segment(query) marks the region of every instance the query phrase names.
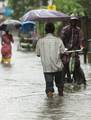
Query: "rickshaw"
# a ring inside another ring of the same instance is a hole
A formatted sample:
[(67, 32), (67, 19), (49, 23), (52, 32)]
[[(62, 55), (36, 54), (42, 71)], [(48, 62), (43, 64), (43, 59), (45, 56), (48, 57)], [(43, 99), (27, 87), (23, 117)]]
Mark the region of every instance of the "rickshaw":
[(37, 41), (37, 36), (36, 27), (36, 23), (32, 21), (26, 21), (28, 22), (23, 22), (21, 25), (19, 33), (19, 39), (20, 37), (19, 41), (18, 50), (29, 50), (27, 51), (35, 50), (36, 45)]

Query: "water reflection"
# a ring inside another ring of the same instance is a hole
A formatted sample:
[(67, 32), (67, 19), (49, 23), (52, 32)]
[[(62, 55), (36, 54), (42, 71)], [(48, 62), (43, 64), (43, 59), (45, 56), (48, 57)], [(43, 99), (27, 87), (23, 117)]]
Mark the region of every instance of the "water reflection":
[(63, 102), (64, 102), (63, 98), (58, 96), (54, 96), (53, 98), (47, 98), (49, 99), (46, 98), (44, 102), (44, 103), (40, 109), (41, 109), (41, 114), (38, 118), (37, 120), (44, 120), (42, 119), (49, 120), (60, 120), (60, 118), (63, 118), (64, 113), (63, 115), (64, 109), (63, 111), (64, 107)]
[[(68, 89), (64, 91), (64, 97), (60, 97), (56, 94), (54, 94), (54, 97), (49, 99), (50, 98), (47, 98), (44, 91), (45, 85), (43, 73), (41, 64), (40, 59), (36, 57), (35, 53), (27, 53), (16, 51), (14, 51), (14, 56), (13, 63), (11, 67), (0, 65), (0, 104), (0, 118), (2, 118), (2, 120), (8, 120), (6, 119), (13, 120), (91, 120), (91, 65), (84, 65), (82, 64), (87, 80), (87, 86), (85, 90), (83, 86), (81, 88), (77, 88), (72, 91), (68, 90)], [(23, 65), (23, 69), (21, 68)]]

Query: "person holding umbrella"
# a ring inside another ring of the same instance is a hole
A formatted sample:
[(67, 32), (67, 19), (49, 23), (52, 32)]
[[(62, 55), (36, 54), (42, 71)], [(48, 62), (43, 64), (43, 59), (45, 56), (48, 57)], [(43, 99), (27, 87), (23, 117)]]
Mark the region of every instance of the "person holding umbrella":
[(11, 35), (7, 29), (6, 29), (4, 34), (2, 35), (1, 40), (1, 46), (2, 44), (1, 50), (2, 58), (1, 63), (8, 64), (10, 64), (11, 60), (12, 52), (12, 48), (11, 43), (13, 43), (14, 42), (12, 34)]

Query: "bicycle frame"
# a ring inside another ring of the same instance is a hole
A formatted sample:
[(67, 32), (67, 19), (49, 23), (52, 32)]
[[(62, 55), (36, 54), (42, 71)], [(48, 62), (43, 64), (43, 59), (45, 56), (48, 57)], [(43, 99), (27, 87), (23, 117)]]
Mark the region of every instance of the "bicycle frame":
[(73, 82), (75, 82), (74, 77), (74, 72), (76, 68), (75, 67), (76, 55), (77, 53), (82, 52), (82, 49), (78, 50), (66, 50), (65, 53), (68, 53), (70, 55), (69, 62), (69, 70), (72, 81)]

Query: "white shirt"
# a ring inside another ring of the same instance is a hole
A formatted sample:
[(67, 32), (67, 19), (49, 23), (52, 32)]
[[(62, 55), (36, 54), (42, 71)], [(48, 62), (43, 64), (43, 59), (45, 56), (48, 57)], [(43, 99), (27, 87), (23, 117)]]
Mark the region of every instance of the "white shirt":
[(63, 54), (65, 50), (62, 40), (60, 38), (56, 37), (51, 34), (47, 34), (44, 38), (38, 40), (36, 47), (36, 49), (37, 55), (41, 57), (41, 61), (43, 66), (43, 71), (46, 72), (52, 72), (61, 71), (63, 67), (63, 64), (61, 60), (60, 55), (62, 52)]

